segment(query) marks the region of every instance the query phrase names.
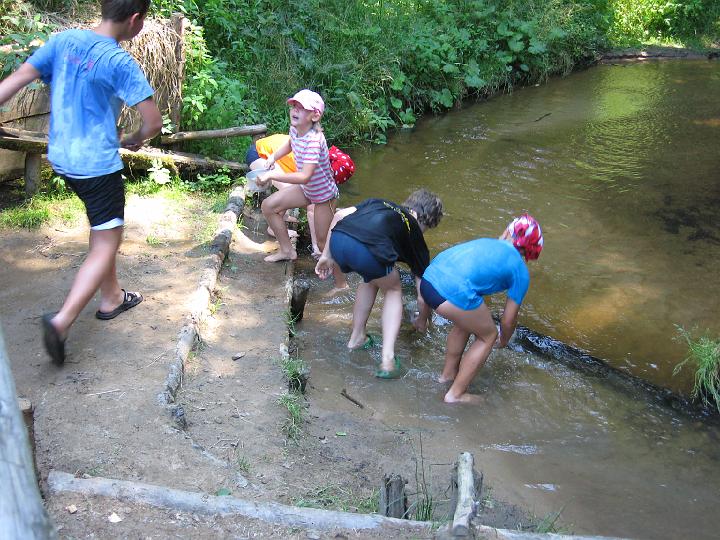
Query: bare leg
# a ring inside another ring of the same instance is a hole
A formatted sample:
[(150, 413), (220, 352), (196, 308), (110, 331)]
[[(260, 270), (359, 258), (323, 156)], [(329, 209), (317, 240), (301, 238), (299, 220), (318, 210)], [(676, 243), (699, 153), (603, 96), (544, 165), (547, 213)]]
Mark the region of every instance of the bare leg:
[(322, 252), (322, 248), (320, 248), (318, 243), (317, 238), (315, 227), (315, 218), (314, 214), (315, 206), (314, 204), (307, 206), (307, 212), (308, 224), (310, 231), (312, 251), (313, 251), (313, 255), (318, 254), (318, 256)]
[(276, 192), (264, 200), (261, 207), (264, 217), (274, 232), (277, 238), (280, 247), (277, 253), (265, 257), (265, 261), (270, 262), (275, 262), (285, 260), (296, 260), (297, 254), (290, 240), (289, 234), (283, 218), (284, 213), (288, 208), (305, 207), (308, 203), (300, 185), (296, 185)]
[(465, 332), (474, 334), (476, 339), (460, 360), (458, 372), (453, 383), (443, 399), (448, 403), (460, 402), (471, 403), (479, 403), (482, 397), (467, 392), (470, 384), (479, 370), (485, 363), (491, 351), (497, 336), (497, 330), (490, 312), (485, 303), (481, 304), (478, 308), (470, 311), (463, 310), (446, 301), (438, 307), (437, 312), (444, 317), (452, 321), (455, 325)]
[(454, 324), (447, 337), (447, 342), (444, 368), (439, 380), (440, 384), (453, 381), (457, 375), (461, 358), (471, 334)]
[(381, 369), (387, 371), (394, 370), (395, 344), (401, 325), (403, 308), (402, 301), (401, 281), (397, 269), (394, 269), (392, 273), (380, 279), (374, 280), (384, 293), (382, 319), (383, 338), (382, 347), (382, 364)]
[(353, 309), (353, 318), (351, 335), (347, 345), (348, 349), (354, 350), (362, 346), (366, 339), (366, 327), (368, 319), (376, 298), (379, 288), (373, 282), (367, 283), (364, 282), (359, 285), (356, 293), (356, 297)]
[(326, 293), (326, 296), (333, 296), (338, 293), (349, 288), (346, 276), (340, 269), (336, 263), (333, 268), (334, 287)]
[(61, 309), (51, 321), (61, 336), (65, 337), (70, 327), (98, 289), (101, 288), (101, 309), (111, 311), (123, 302), (123, 294), (117, 281), (115, 261), (118, 249), (122, 240), (123, 226), (106, 230), (90, 230), (89, 251), (87, 257), (79, 269), (66, 299)]

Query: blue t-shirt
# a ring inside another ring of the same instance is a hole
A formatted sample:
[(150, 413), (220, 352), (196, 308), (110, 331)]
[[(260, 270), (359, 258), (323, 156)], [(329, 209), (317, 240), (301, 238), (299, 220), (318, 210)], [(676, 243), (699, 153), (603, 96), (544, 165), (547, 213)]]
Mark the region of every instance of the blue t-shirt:
[(431, 262), (423, 276), (442, 296), (456, 306), (464, 310), (473, 310), (482, 304), (484, 296), (507, 290), (507, 295), (520, 306), (528, 290), (530, 278), (526, 264), (517, 249), (504, 240), (482, 238), (454, 246), (438, 254)]
[(38, 49), (27, 61), (41, 73), (42, 80), (50, 85), (51, 107), (48, 158), (56, 172), (75, 178), (86, 178), (104, 175), (120, 170), (123, 166), (118, 150), (117, 121), (123, 101), (131, 107), (153, 95), (153, 91), (138, 64), (113, 38), (101, 36), (90, 30), (68, 30), (52, 36), (45, 45)]

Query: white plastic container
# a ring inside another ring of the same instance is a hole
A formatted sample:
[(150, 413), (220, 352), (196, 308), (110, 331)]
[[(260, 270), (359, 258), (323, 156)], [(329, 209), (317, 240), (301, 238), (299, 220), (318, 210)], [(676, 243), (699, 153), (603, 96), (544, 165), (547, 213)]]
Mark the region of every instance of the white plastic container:
[(257, 177), (269, 171), (268, 169), (255, 169), (247, 172), (245, 176), (247, 181), (246, 182), (246, 192), (251, 193), (257, 193), (269, 191), (271, 184), (266, 187), (262, 188), (258, 187), (256, 180), (257, 180)]

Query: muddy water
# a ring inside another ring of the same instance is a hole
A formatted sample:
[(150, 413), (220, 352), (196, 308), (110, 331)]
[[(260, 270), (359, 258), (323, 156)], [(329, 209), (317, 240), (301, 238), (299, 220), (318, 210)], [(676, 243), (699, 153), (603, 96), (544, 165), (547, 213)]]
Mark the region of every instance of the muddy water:
[(413, 187), (426, 186), (442, 195), (448, 214), (441, 227), (428, 236), (432, 252), (478, 236), (497, 236), (512, 216), (527, 210), (542, 223), (547, 243), (539, 263), (531, 265), (532, 284), (521, 314), (522, 324), (585, 350), (650, 381), (679, 390), (689, 389), (689, 375), (671, 376), (674, 365), (684, 357), (685, 347), (674, 339), (677, 325), (711, 331), (712, 336), (720, 336), (720, 287), (715, 276), (720, 258), (720, 83), (720, 62), (697, 61), (602, 66), (538, 87), (521, 89), (509, 95), (422, 123), (415, 131), (394, 138), (386, 148), (355, 153), (359, 170), (348, 186), (341, 204), (349, 204), (376, 194), (401, 201)]
[[(354, 152), (358, 171), (344, 191), (342, 203), (348, 205), (373, 195), (400, 201), (415, 187), (424, 186), (442, 194), (448, 213), (440, 228), (427, 235), (432, 254), (455, 243), (480, 236), (497, 236), (510, 217), (526, 209), (536, 216), (544, 226), (547, 245), (539, 262), (531, 266), (532, 284), (519, 323), (574, 345), (648, 380), (685, 392), (689, 385), (689, 376), (672, 377), (672, 368), (684, 355), (684, 348), (673, 339), (676, 324), (720, 333), (716, 270), (720, 257), (720, 224), (718, 220), (720, 143), (720, 63), (707, 62), (667, 62), (597, 68), (424, 122), (413, 131), (396, 136), (385, 148)], [(720, 502), (720, 431), (570, 370), (551, 361), (516, 350), (495, 351), (473, 387), (486, 398), (483, 407), (449, 407), (440, 402), (444, 389), (432, 380), (440, 370), (447, 327), (440, 319), (425, 337), (403, 328), (397, 350), (411, 369), (403, 382), (379, 382), (372, 378), (372, 360), (380, 351), (346, 353), (344, 346), (350, 323), (353, 297), (351, 293), (330, 300), (321, 296), (327, 284), (316, 283), (300, 330), (304, 356), (311, 362), (316, 387), (345, 387), (374, 410), (384, 425), (423, 431), (426, 456), (439, 462), (451, 462), (460, 450), (472, 451), (496, 494), (543, 515), (563, 509), (562, 520), (574, 532), (646, 538), (717, 538), (720, 516), (715, 510)], [(379, 334), (379, 312), (376, 308), (370, 327)]]

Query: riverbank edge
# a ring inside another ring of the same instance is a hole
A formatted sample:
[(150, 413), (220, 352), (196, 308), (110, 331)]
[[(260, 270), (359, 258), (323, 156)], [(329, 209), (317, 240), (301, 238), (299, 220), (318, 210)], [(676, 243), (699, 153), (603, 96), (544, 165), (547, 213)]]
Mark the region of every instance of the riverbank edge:
[(618, 62), (627, 62), (653, 60), (713, 60), (720, 59), (720, 48), (707, 49), (703, 50), (689, 48), (654, 45), (648, 45), (647, 46), (620, 48), (609, 50), (600, 55), (596, 63), (603, 64)]

